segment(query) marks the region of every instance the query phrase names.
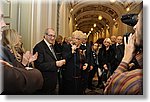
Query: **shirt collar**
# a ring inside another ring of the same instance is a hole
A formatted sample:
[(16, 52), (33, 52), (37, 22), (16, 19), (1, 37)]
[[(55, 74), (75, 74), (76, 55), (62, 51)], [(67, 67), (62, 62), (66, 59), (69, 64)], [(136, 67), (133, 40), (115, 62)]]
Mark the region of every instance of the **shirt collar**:
[(49, 45), (49, 43), (45, 38), (44, 41), (49, 48), (51, 45), (50, 43)]

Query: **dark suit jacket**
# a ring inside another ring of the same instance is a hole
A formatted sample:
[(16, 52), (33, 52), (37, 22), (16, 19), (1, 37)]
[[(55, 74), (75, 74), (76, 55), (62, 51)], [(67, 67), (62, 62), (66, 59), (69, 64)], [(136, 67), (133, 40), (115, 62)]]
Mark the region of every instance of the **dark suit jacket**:
[[(86, 54), (87, 63), (88, 63), (88, 68), (89, 66), (93, 65), (94, 62), (91, 60), (92, 59), (92, 53), (91, 53), (92, 52), (91, 44), (88, 43), (86, 43), (86, 46), (85, 45), (81, 45), (81, 48), (83, 48), (84, 50), (86, 50), (85, 54)], [(89, 69), (89, 68), (88, 69)]]
[[(106, 52), (106, 48), (104, 47), (100, 48), (99, 50), (98, 57), (99, 67), (103, 69), (103, 65), (106, 64), (107, 65), (109, 70), (112, 70), (112, 67), (114, 63), (115, 54), (114, 50), (110, 45), (110, 47)], [(110, 68), (109, 69), (109, 67), (110, 67)]]
[(14, 66), (13, 68), (12, 66), (12, 68), (6, 65), (3, 65), (2, 63), (1, 68), (3, 69), (4, 75), (4, 92), (1, 94), (32, 94), (37, 90), (42, 88), (43, 82), (43, 78), (41, 72), (36, 69), (26, 70), (24, 66), (20, 63), (19, 63), (11, 52), (6, 48), (2, 46), (1, 45), (2, 53), (4, 53), (0, 57), (2, 60), (6, 61)]
[(41, 42), (40, 42), (34, 47), (33, 52), (34, 53), (38, 52), (38, 57), (36, 61), (34, 63), (35, 67), (40, 70), (44, 78), (44, 82), (43, 89), (42, 89), (44, 93), (42, 94), (53, 94), (54, 90), (56, 89), (57, 79), (57, 73), (56, 60), (52, 53), (44, 41), (43, 39)]
[(63, 46), (62, 45), (57, 43), (56, 41), (54, 45), (55, 52), (58, 58), (58, 60), (61, 60), (62, 58), (62, 52)]
[(124, 45), (123, 44), (116, 46), (116, 44), (113, 44), (112, 47), (114, 49), (115, 53), (115, 63), (114, 61), (115, 69), (116, 69), (120, 63), (124, 55)]

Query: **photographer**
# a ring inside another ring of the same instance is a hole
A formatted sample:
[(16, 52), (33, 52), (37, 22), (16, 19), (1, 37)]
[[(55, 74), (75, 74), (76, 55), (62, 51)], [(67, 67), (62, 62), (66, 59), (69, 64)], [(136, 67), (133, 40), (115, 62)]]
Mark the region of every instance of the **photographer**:
[[(117, 69), (116, 69), (114, 73), (107, 81), (107, 83), (105, 89), (104, 94), (112, 94), (129, 95), (138, 95), (138, 94), (142, 95), (143, 93), (143, 27), (142, 23), (143, 21), (142, 14), (143, 16), (143, 11), (141, 11), (138, 16), (138, 20), (137, 24), (134, 27), (135, 33), (132, 35), (131, 33), (128, 38), (128, 42), (126, 42), (126, 37), (124, 37), (125, 48), (124, 55), (124, 56), (120, 64)], [(136, 59), (138, 63), (138, 67), (137, 67), (134, 69), (131, 68), (133, 67), (129, 67), (129, 65), (131, 61), (134, 57)]]

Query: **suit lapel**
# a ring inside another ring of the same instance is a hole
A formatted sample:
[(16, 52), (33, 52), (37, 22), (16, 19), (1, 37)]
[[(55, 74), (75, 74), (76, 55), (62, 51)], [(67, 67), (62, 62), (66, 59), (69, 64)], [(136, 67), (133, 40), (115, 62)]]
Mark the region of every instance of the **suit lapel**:
[(56, 59), (55, 59), (54, 55), (52, 53), (49, 48), (44, 41), (43, 39), (43, 43), (46, 53), (48, 53), (53, 59), (58, 60)]

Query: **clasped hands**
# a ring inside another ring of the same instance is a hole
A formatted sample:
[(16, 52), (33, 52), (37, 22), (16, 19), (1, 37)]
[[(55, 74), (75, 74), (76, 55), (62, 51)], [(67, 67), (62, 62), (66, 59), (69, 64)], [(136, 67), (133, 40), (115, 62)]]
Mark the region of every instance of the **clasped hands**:
[(66, 60), (64, 59), (62, 60), (56, 61), (56, 66), (59, 67), (64, 66), (62, 65), (66, 64)]

